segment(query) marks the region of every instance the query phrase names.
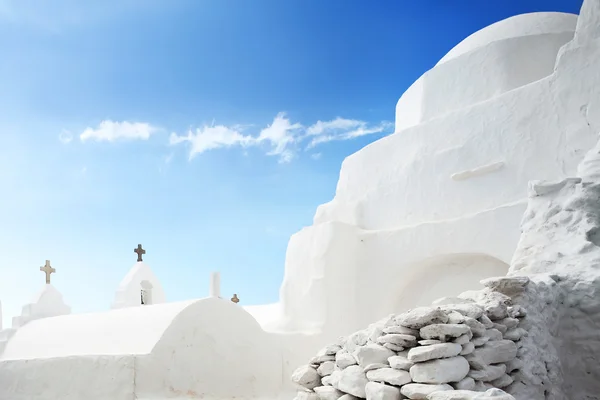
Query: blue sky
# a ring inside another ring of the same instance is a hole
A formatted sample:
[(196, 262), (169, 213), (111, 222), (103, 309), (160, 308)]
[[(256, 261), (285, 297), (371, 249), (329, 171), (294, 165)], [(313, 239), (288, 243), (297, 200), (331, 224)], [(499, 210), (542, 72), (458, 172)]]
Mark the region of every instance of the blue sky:
[(395, 103), (406, 88), (462, 39), (481, 28), (512, 15), (535, 11), (578, 12), (582, 0), (505, 0), (500, 2), (428, 0), (412, 1), (382, 0), (88, 0), (0, 0), (0, 273), (0, 297), (4, 310), (4, 326), (45, 283), (39, 268), (47, 258), (58, 269), (52, 280), (75, 312), (107, 310), (119, 282), (135, 262), (134, 247), (141, 242), (147, 250), (145, 259), (161, 280), (170, 301), (206, 296), (210, 271), (220, 270), (223, 294), (238, 293), (244, 305), (277, 301), (289, 236), (311, 222), (317, 206), (333, 197), (342, 159), (393, 130)]

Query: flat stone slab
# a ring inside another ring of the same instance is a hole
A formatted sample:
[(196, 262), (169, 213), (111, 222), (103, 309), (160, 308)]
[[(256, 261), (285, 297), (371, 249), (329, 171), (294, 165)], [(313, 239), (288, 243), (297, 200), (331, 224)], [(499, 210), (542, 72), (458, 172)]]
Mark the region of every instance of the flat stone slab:
[(427, 361), (437, 359), (448, 358), (456, 356), (463, 350), (462, 345), (453, 343), (443, 343), (439, 344), (435, 344), (426, 346), (421, 346), (413, 348), (408, 352), (408, 360), (414, 362), (414, 363)]
[(480, 281), (481, 284), (494, 291), (496, 291), (511, 297), (522, 293), (530, 282), (529, 278), (525, 276), (518, 276), (510, 277), (507, 276), (503, 277), (494, 277), (485, 279)]
[(420, 307), (408, 311), (408, 312), (398, 315), (395, 320), (398, 325), (413, 329), (420, 329), (428, 325), (440, 323), (446, 323), (448, 320), (448, 316), (440, 308), (432, 307)]
[(466, 377), (469, 371), (469, 364), (465, 358), (460, 356), (450, 358), (434, 360), (416, 364), (410, 369), (410, 375), (414, 383), (421, 383), (440, 384), (460, 381)]

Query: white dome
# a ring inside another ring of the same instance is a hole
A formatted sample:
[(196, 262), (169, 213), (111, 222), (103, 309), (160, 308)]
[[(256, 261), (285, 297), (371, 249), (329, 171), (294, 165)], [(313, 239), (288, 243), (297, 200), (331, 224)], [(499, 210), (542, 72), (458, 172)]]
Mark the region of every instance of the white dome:
[(475, 49), (486, 45), (495, 41), (512, 38), (525, 36), (569, 32), (574, 32), (577, 24), (577, 15), (573, 14), (554, 12), (539, 12), (518, 15), (500, 21), (486, 27), (470, 35), (449, 51), (436, 65), (438, 65)]
[(396, 133), (403, 130), (456, 110), (465, 108), (501, 95), (517, 88), (547, 77), (553, 73), (557, 54), (562, 46), (573, 39), (578, 17), (573, 14), (545, 12), (519, 15), (498, 22), (476, 32), (465, 39), (444, 56), (433, 68), (425, 73), (406, 90), (400, 98), (396, 107)]

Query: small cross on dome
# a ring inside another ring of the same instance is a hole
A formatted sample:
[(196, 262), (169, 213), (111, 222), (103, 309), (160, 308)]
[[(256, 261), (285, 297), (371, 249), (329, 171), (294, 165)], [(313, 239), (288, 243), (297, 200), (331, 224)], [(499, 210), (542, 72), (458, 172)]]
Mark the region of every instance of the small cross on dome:
[(232, 298), (231, 297), (231, 301), (237, 304), (237, 302), (238, 304), (240, 300), (237, 295), (238, 294), (234, 294)]
[(142, 255), (146, 254), (146, 251), (143, 249), (141, 244), (138, 244), (137, 248), (134, 249), (134, 253), (137, 253), (137, 262), (143, 262)]
[(46, 284), (50, 284), (50, 275), (56, 271), (52, 266), (51, 268), (50, 261), (46, 259), (45, 264), (43, 267), (40, 267), (40, 271), (44, 272), (46, 276)]

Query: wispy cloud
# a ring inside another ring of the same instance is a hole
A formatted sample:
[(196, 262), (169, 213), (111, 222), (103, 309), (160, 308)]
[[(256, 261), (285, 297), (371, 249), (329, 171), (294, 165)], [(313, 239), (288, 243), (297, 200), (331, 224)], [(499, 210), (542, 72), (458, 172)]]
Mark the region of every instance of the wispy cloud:
[(362, 136), (380, 133), (392, 128), (393, 124), (387, 121), (383, 121), (375, 125), (370, 125), (364, 121), (348, 119), (338, 117), (330, 121), (318, 121), (307, 129), (307, 135), (310, 140), (307, 148), (313, 148), (320, 144), (333, 141), (347, 140)]
[(72, 133), (71, 132), (67, 130), (63, 130), (59, 135), (59, 141), (64, 144), (68, 144), (72, 141), (73, 137)]
[[(295, 156), (299, 148), (311, 149), (322, 143), (333, 141), (347, 140), (362, 136), (378, 133), (382, 133), (393, 127), (392, 123), (385, 121), (372, 125), (364, 121), (338, 117), (329, 121), (318, 121), (310, 126), (306, 127), (299, 123), (291, 121), (285, 113), (278, 113), (270, 125), (260, 131), (258, 135), (248, 134), (244, 132), (254, 125), (235, 125), (231, 126), (217, 125), (207, 126), (194, 130), (189, 130), (186, 135), (171, 134), (169, 142), (173, 145), (184, 143), (190, 143), (189, 159), (210, 150), (221, 148), (242, 147), (245, 153), (248, 147), (268, 146), (267, 155), (278, 157), (281, 163), (290, 162)], [(310, 156), (316, 159), (321, 158), (321, 152)]]
[(196, 156), (210, 150), (221, 148), (226, 148), (234, 146), (240, 146), (245, 147), (251, 145), (255, 140), (252, 136), (242, 134), (238, 129), (221, 125), (205, 126), (194, 131), (189, 130), (185, 136), (180, 136), (175, 133), (171, 133), (169, 140), (170, 145), (176, 145), (182, 143), (190, 143), (189, 159), (191, 160)]
[[(359, 120), (338, 117), (328, 121), (320, 120), (308, 127), (298, 122), (293, 122), (285, 113), (281, 112), (276, 115), (271, 123), (258, 131), (253, 124), (239, 124), (227, 126), (222, 124), (215, 125), (214, 121), (210, 124), (194, 129), (190, 128), (185, 134), (171, 133), (169, 137), (169, 144), (173, 146), (185, 144), (189, 147), (188, 159), (190, 160), (208, 151), (217, 149), (242, 148), (245, 155), (250, 148), (263, 149), (266, 155), (277, 157), (280, 163), (289, 163), (301, 149), (309, 150), (321, 144), (333, 141), (349, 140), (357, 137), (379, 133), (383, 133), (392, 128), (393, 124), (385, 121), (374, 124)], [(116, 122), (109, 120), (104, 120), (95, 128), (88, 127), (79, 136), (81, 141), (101, 141), (114, 142), (122, 140), (148, 140), (158, 129), (150, 124), (142, 122)], [(68, 131), (64, 131), (59, 138), (64, 144), (72, 141), (72, 136)], [(321, 153), (316, 153), (310, 156), (316, 160), (321, 157)], [(168, 164), (171, 156), (164, 163)]]
[(91, 140), (96, 141), (105, 141), (112, 142), (122, 140), (148, 140), (152, 134), (159, 130), (148, 123), (136, 122), (130, 122), (126, 121), (120, 122), (116, 122), (109, 120), (102, 121), (96, 128), (87, 127), (80, 135), (80, 141), (87, 141)]
[(280, 161), (284, 163), (292, 160), (294, 154), (290, 146), (294, 144), (296, 140), (296, 132), (303, 127), (299, 123), (291, 123), (284, 113), (280, 113), (274, 119), (272, 123), (265, 128), (261, 130), (258, 136), (242, 133), (248, 127), (244, 125), (236, 125), (229, 127), (222, 125), (205, 126), (194, 131), (189, 130), (186, 135), (181, 136), (174, 133), (170, 134), (169, 142), (172, 146), (182, 143), (190, 143), (189, 159), (191, 160), (196, 156), (210, 150), (221, 148), (259, 146), (265, 144), (270, 148), (266, 155), (278, 156)]
[(296, 123), (292, 124), (284, 113), (279, 113), (275, 118), (272, 124), (261, 131), (257, 140), (259, 143), (266, 142), (270, 144), (272, 150), (266, 154), (278, 156), (281, 163), (285, 163), (289, 162), (293, 159), (294, 155), (293, 151), (290, 147), (297, 141), (296, 133), (302, 128), (302, 124)]

